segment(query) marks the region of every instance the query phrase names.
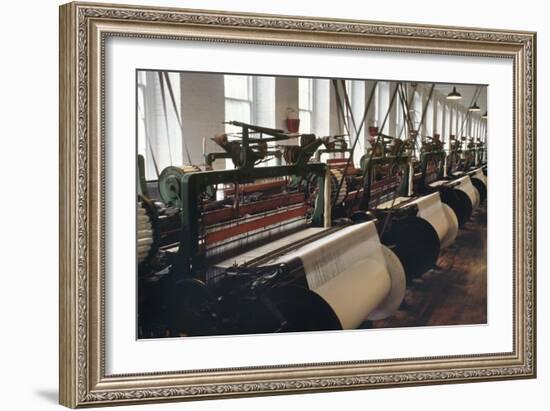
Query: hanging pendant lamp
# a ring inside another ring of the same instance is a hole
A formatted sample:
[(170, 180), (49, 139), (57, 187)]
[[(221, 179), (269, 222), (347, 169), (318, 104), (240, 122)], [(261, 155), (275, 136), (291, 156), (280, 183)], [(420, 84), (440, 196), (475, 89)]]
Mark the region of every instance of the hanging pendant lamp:
[(473, 102), (475, 103), (471, 106), (470, 106), (468, 110), (471, 112), (478, 112), (480, 111), (480, 107), (477, 104), (477, 102)]
[(462, 99), (462, 97), (460, 93), (456, 90), (456, 87), (453, 87), (453, 90), (448, 94), (446, 98), (450, 100), (457, 100)]

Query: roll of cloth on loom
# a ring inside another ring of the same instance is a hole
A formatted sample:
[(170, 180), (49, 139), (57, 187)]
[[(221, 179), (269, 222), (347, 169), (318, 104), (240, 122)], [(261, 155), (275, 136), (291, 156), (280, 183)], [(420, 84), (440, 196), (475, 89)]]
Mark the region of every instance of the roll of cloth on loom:
[[(268, 264), (285, 263), (297, 258), (302, 262), (308, 286), (323, 298), (334, 310), (344, 329), (357, 328), (374, 311), (382, 305), (386, 305), (382, 317), (387, 316), (387, 311), (396, 310), (404, 294), (404, 274), (401, 266), (393, 270), (402, 271), (393, 277), (387, 262), (386, 251), (380, 242), (374, 221), (347, 227), (296, 249), (267, 263)], [(393, 259), (392, 264), (400, 264)]]
[(418, 208), (417, 216), (426, 220), (433, 226), (437, 233), (441, 243), (442, 248), (446, 247), (453, 243), (458, 233), (458, 221), (452, 209), (441, 201), (439, 192), (437, 192), (424, 196), (420, 197), (408, 204), (415, 204)]

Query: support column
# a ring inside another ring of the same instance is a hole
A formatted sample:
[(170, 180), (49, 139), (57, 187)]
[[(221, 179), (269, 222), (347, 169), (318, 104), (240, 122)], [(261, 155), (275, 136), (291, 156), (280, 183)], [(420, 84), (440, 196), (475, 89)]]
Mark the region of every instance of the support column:
[(323, 137), (330, 134), (330, 89), (331, 85), (329, 80), (325, 79), (313, 79), (313, 132), (319, 137)]
[(441, 101), (442, 111), (442, 117), (441, 122), (442, 126), (440, 131), (441, 139), (445, 139), (445, 134), (448, 134), (446, 128), (446, 126), (448, 121), (447, 116), (447, 106), (443, 97), (440, 101)]
[[(376, 100), (376, 91), (374, 93), (369, 110), (368, 110), (364, 128), (368, 134), (368, 127), (371, 127), (375, 125), (375, 107), (377, 103)], [(370, 96), (373, 91), (375, 87), (376, 82), (372, 81), (365, 81), (365, 104), (368, 104)]]
[(434, 92), (432, 96), (433, 108), (433, 126), (431, 136), (433, 137), (434, 134), (442, 132), (439, 129), (439, 118), (440, 114), (438, 109), (439, 99), (435, 91)]
[[(387, 121), (388, 126), (387, 129), (387, 134), (391, 136), (397, 136), (398, 132), (397, 127), (398, 122), (397, 117), (399, 113), (400, 99), (399, 94), (396, 94), (394, 99), (393, 104), (390, 109), (390, 113), (389, 117)], [(393, 96), (397, 87), (397, 82), (391, 82), (389, 91), (390, 99), (391, 103), (391, 96)]]
[(455, 117), (455, 109), (454, 105), (450, 104), (449, 105), (449, 120), (448, 118), (449, 126), (449, 132), (447, 136), (445, 136), (445, 141), (449, 141), (450, 139), (450, 135), (455, 133), (454, 129), (453, 131), (453, 127), (454, 127), (456, 122)]
[(275, 127), (286, 130), (287, 110), (290, 108), (298, 111), (299, 107), (299, 81), (297, 77), (277, 77), (275, 81)]
[(253, 104), (253, 122), (260, 126), (272, 128), (276, 128), (275, 107), (275, 77), (265, 76), (258, 76), (253, 78), (254, 99)]
[[(422, 98), (422, 111), (423, 112), (426, 111), (422, 128), (421, 137), (421, 141), (425, 141), (425, 136), (433, 134), (433, 117), (434, 117), (433, 113), (434, 109), (433, 100), (433, 94), (430, 101), (428, 101), (429, 94), (425, 89)], [(421, 114), (422, 119), (422, 112)]]
[[(216, 134), (224, 132), (225, 110), (224, 81), (224, 76), (205, 73), (181, 73), (181, 101), (182, 121), (185, 141), (193, 164), (204, 164), (203, 149), (203, 139), (205, 140), (206, 152), (222, 151), (210, 138)], [(224, 160), (217, 160), (213, 168), (223, 168)], [(183, 157), (187, 164), (187, 155), (183, 147), (184, 152)]]
[[(344, 134), (347, 132), (340, 114), (337, 98), (336, 92), (334, 88), (334, 83), (329, 79), (329, 85), (330, 100), (329, 98), (330, 116), (329, 125), (330, 135), (337, 135)], [(342, 99), (343, 97), (343, 92), (340, 81), (337, 81), (338, 93)], [(342, 101), (342, 105), (344, 108), (344, 104)]]

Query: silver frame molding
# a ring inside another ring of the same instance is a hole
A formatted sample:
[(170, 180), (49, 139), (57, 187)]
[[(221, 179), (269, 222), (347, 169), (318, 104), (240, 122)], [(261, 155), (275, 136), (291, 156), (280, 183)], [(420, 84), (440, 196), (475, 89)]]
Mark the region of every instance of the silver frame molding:
[[(69, 407), (98, 406), (134, 403), (296, 393), (525, 378), (536, 377), (536, 284), (535, 280), (536, 180), (536, 33), (528, 32), (312, 18), (84, 3), (70, 3), (60, 7), (60, 376), (60, 403)], [(257, 367), (132, 375), (106, 375), (104, 364), (104, 179), (104, 43), (111, 36), (249, 43), (267, 45), (322, 47), (470, 56), (486, 56), (512, 59), (514, 66), (514, 153), (513, 164), (514, 308), (513, 352), (475, 355)]]

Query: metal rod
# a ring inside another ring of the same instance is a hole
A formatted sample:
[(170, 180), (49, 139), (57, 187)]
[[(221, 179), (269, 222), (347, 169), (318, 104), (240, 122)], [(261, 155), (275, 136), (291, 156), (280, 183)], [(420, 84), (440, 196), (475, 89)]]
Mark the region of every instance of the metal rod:
[[(347, 174), (347, 171), (352, 160), (355, 148), (358, 141), (360, 132), (362, 129), (366, 120), (367, 114), (369, 110), (373, 100), (373, 98), (379, 81), (375, 81), (373, 88), (369, 96), (368, 102), (365, 106), (364, 114), (358, 131), (355, 127), (355, 123), (353, 119), (353, 113), (352, 115), (352, 119), (356, 133), (355, 139), (351, 149), (349, 157), (344, 170), (342, 178), (339, 182), (337, 192), (338, 194), (342, 186), (344, 180)], [(342, 112), (341, 103), (337, 90), (336, 83), (332, 83), (336, 88), (337, 100), (339, 108)], [(336, 195), (333, 203), (333, 207), (335, 207), (336, 203), (337, 196)], [(349, 99), (345, 100), (349, 103)]]
[(164, 86), (163, 76), (162, 72), (158, 72), (160, 90), (161, 94), (162, 106), (164, 116), (164, 120), (166, 135), (167, 142), (169, 153), (170, 165), (173, 165), (172, 155), (169, 130), (168, 119)]
[(172, 86), (168, 73), (169, 72), (163, 71), (164, 75), (171, 99), (174, 111), (181, 131), (181, 135), (182, 141), (189, 163), (192, 164), (192, 160), (185, 140), (184, 130), (181, 117), (178, 111)]
[(463, 132), (464, 125), (467, 120), (469, 119), (470, 115), (469, 107), (471, 107), (474, 102), (477, 101), (478, 94), (481, 90), (481, 86), (478, 86), (475, 91), (469, 106), (468, 107), (466, 115), (464, 116), (463, 117), (460, 129), (460, 133), (457, 133), (457, 138), (460, 138)]
[[(382, 130), (385, 125), (394, 102), (397, 94), (397, 86), (391, 98), (389, 106), (381, 126), (377, 135), (377, 138), (374, 144), (374, 146), (370, 153), (367, 164), (369, 164), (371, 161), (375, 150), (374, 149), (379, 142), (382, 135)], [(363, 196), (360, 203), (359, 208), (364, 210), (369, 207), (370, 194), (364, 188), (363, 192)], [(364, 187), (366, 179), (369, 173), (365, 172), (363, 176), (362, 186)], [(365, 200), (365, 196), (367, 196), (367, 200)]]
[(427, 111), (427, 108), (431, 100), (435, 86), (434, 82), (430, 88), (430, 92), (427, 99), (425, 107), (423, 107), (423, 111), (422, 114), (421, 119), (417, 128), (415, 131), (415, 135), (418, 135), (420, 129), (423, 125)]
[[(417, 85), (415, 85), (410, 97), (408, 101), (407, 110), (409, 121), (408, 127), (409, 129), (409, 133), (413, 130), (414, 130), (414, 121), (411, 117), (410, 113), (411, 113), (411, 107), (413, 106), (414, 102), (415, 94), (417, 89)], [(413, 109), (412, 111), (415, 112)], [(406, 91), (406, 86), (405, 89)]]
[(145, 139), (147, 143), (147, 149), (148, 147), (151, 154), (151, 157), (157, 178), (158, 179), (160, 175), (159, 169), (153, 149), (149, 138), (148, 131), (148, 124), (147, 119), (141, 109), (140, 105), (138, 103), (138, 111), (142, 118), (144, 122), (144, 127)]

